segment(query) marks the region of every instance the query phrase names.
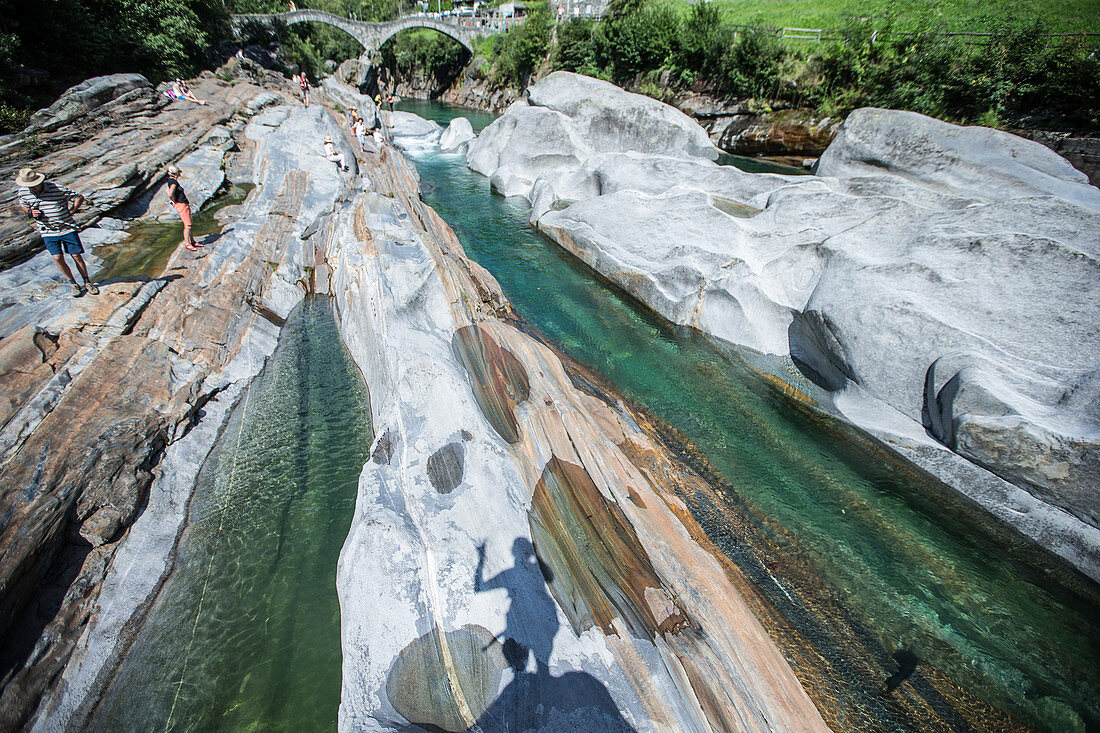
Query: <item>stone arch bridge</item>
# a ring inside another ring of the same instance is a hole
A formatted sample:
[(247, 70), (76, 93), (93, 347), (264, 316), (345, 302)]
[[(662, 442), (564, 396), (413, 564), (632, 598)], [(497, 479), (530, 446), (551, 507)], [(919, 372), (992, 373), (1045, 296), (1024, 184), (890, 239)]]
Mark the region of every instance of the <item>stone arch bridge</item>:
[(425, 28), (432, 29), (451, 37), (473, 54), (472, 42), (476, 39), (497, 33), (498, 29), (460, 26), (455, 22), (445, 22), (439, 19), (423, 16), (409, 16), (386, 22), (369, 22), (353, 20), (322, 11), (309, 9), (303, 9), (274, 14), (238, 14), (232, 16), (234, 27), (239, 28), (251, 21), (271, 25), (276, 19), (288, 24), (315, 22), (328, 24), (344, 31), (356, 39), (365, 49), (364, 54), (378, 51), (385, 42), (401, 31), (414, 28)]

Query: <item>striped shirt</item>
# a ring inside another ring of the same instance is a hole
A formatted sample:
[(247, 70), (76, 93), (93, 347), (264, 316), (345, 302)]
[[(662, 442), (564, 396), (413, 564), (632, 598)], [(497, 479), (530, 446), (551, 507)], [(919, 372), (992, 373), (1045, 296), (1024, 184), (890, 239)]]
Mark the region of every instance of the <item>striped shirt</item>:
[(37, 194), (27, 188), (19, 188), (19, 203), (29, 209), (39, 209), (43, 215), (34, 220), (39, 232), (44, 236), (57, 237), (77, 230), (77, 225), (69, 209), (69, 202), (77, 198), (80, 194), (64, 186), (47, 181), (43, 185), (42, 190)]

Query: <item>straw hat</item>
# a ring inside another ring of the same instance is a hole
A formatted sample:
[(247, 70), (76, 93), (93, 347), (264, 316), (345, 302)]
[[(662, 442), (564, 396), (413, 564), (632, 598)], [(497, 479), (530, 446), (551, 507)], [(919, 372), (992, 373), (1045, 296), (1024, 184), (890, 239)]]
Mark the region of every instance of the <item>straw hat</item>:
[(324, 139), (325, 142), (332, 142), (332, 140), (331, 136), (327, 136), (327, 134)]
[(181, 169), (175, 165), (170, 165), (166, 168), (166, 172), (170, 175), (175, 176), (179, 176), (181, 173)]
[(33, 170), (31, 167), (21, 168), (16, 179), (16, 186), (31, 188), (43, 183), (45, 179), (44, 175)]

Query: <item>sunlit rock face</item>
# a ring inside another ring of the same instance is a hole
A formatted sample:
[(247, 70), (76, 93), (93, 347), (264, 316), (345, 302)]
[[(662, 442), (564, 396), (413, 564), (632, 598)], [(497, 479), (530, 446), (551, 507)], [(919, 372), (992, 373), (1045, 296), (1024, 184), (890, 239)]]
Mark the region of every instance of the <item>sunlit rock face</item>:
[(384, 121), (388, 124), (395, 144), (403, 150), (412, 151), (434, 149), (439, 142), (443, 129), (438, 123), (422, 118), (412, 113), (400, 111), (383, 113)]
[(469, 120), (463, 117), (457, 117), (450, 122), (440, 137), (439, 146), (445, 152), (455, 152), (464, 151), (467, 144), (476, 137)]
[[(569, 138), (531, 133), (521, 125), (533, 108), (517, 103), (469, 147), (468, 163), (502, 193), (524, 195), (532, 202), (531, 222), (566, 249), (671, 321), (697, 328), (730, 343), (793, 360), (804, 373), (837, 398), (838, 410), (881, 435), (902, 431), (905, 441), (927, 452), (926, 430), (943, 446), (999, 477), (965, 479), (999, 487), (982, 502), (1004, 508), (1007, 486), (1021, 487), (1057, 510), (1026, 531), (1044, 542), (1051, 526), (1081, 521), (1095, 529), (1100, 515), (1100, 409), (1097, 404), (1100, 351), (1082, 345), (1100, 343), (1100, 192), (1082, 174), (1044, 146), (993, 129), (960, 127), (912, 113), (875, 109), (859, 110), (849, 117), (812, 177), (745, 173), (690, 154), (690, 147), (648, 152), (607, 152), (583, 120), (562, 113), (599, 107), (603, 94), (591, 84), (592, 100), (542, 108), (542, 115), (559, 114)], [(1100, 555), (1091, 540), (1060, 552), (1092, 574), (1100, 572)], [(936, 456), (924, 463), (953, 484), (960, 474)], [(528, 92), (532, 103), (547, 96), (539, 84)], [(537, 151), (540, 168), (525, 151)]]
[(490, 178), (493, 189), (507, 196), (520, 196), (530, 199), (536, 179), (569, 172), (599, 153), (632, 151), (714, 161), (719, 153), (698, 123), (676, 109), (645, 96), (627, 92), (610, 83), (567, 72), (555, 72), (528, 89), (526, 102), (517, 100), (497, 121), (487, 127), (467, 149), (467, 162), (472, 169)]
[[(825, 730), (820, 716), (715, 557), (699, 546), (672, 507), (680, 506), (667, 489), (700, 479), (670, 457), (610, 396), (579, 391), (554, 352), (509, 322), (509, 307), (493, 278), (466, 258), (452, 231), (420, 201), (411, 165), (387, 148), (372, 175), (375, 190), (362, 192), (326, 232), (328, 289), (334, 295), (345, 339), (369, 386), (376, 440), (360, 480), (356, 512), (338, 569), (343, 649), (342, 730), (404, 730), (410, 723), (430, 730), (706, 730)], [(627, 455), (647, 455), (645, 464), (634, 464)]]
[[(228, 105), (257, 188), (235, 212), (232, 225), (197, 254), (180, 249), (169, 262), (170, 276), (150, 281), (101, 283), (101, 294), (77, 299), (48, 292), (43, 300), (59, 299), (69, 307), (30, 313), (31, 323), (0, 342), (0, 359), (25, 364), (37, 354), (37, 369), (0, 379), (8, 403), (0, 436), (2, 486), (35, 490), (0, 493), (0, 509), (6, 519), (0, 531), (0, 625), (17, 629), (23, 614), (32, 612), (53, 560), (74, 562), (72, 588), (37, 642), (41, 650), (7, 678), (0, 694), (0, 720), (8, 730), (30, 723), (40, 696), (52, 689), (33, 721), (39, 731), (78, 727), (121, 650), (138, 625), (167, 568), (198, 472), (230, 409), (274, 348), (282, 322), (306, 291), (315, 258), (311, 243), (301, 237), (308, 224), (332, 209), (353, 179), (325, 160), (321, 146), (304, 148), (298, 143), (340, 133), (334, 119), (321, 108), (273, 106), (253, 116), (246, 105), (264, 92), (257, 87), (230, 104), (210, 86), (211, 106)], [(224, 85), (220, 93), (242, 94), (241, 86)]]

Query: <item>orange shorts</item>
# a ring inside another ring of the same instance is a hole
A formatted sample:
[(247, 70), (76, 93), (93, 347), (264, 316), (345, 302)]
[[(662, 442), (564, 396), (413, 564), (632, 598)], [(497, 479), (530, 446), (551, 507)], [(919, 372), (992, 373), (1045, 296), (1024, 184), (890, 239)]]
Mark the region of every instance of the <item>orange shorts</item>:
[(189, 203), (172, 203), (178, 213), (185, 226), (190, 226), (192, 223), (191, 212)]

